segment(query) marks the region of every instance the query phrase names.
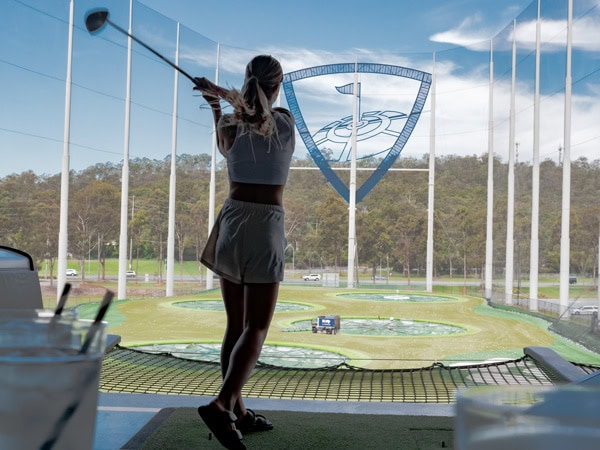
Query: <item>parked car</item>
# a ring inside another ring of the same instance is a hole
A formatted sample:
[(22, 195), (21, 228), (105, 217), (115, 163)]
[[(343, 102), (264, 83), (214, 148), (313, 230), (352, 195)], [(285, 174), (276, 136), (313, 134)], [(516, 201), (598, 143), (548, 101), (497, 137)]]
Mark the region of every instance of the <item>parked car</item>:
[(307, 275), (304, 275), (303, 278), (304, 281), (319, 281), (321, 280), (321, 276), (318, 274), (311, 274)]
[(583, 306), (576, 308), (574, 308), (571, 312), (572, 315), (590, 315), (594, 313), (598, 313), (598, 306), (586, 305), (587, 306)]
[(127, 270), (126, 273), (126, 277), (129, 278), (135, 278), (136, 276), (136, 272), (133, 270)]
[(66, 275), (67, 277), (72, 276), (78, 276), (78, 271), (74, 269), (67, 269), (66, 271)]
[(570, 276), (569, 279), (569, 284), (577, 284), (577, 277), (575, 276)]

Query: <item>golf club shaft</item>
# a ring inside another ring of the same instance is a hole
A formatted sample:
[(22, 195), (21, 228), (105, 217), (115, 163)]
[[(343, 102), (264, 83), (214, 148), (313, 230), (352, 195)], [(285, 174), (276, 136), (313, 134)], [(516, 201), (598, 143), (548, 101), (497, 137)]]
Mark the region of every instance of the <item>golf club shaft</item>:
[(161, 59), (175, 69), (192, 81), (195, 85), (196, 84), (195, 80), (192, 76), (168, 59), (146, 44), (142, 41), (131, 34), (124, 29), (119, 26), (108, 19), (105, 21), (111, 25), (119, 31), (128, 36), (142, 46)]

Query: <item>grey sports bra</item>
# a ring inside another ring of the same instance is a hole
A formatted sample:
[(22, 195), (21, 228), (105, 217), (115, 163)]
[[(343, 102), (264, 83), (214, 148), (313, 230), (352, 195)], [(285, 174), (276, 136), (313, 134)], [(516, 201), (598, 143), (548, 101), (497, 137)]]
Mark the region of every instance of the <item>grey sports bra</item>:
[(258, 135), (252, 132), (241, 133), (239, 128), (234, 142), (227, 154), (227, 162), (229, 179), (235, 182), (274, 185), (286, 185), (291, 160), (295, 145), (294, 123), (292, 118), (287, 114), (274, 110), (273, 115), (276, 122), (278, 133), (269, 138)]

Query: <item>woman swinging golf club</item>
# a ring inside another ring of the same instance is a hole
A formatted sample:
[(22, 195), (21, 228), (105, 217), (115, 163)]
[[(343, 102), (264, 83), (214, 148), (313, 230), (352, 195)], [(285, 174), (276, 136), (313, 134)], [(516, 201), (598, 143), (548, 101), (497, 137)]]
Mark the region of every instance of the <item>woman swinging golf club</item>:
[[(272, 106), (279, 92), (283, 76), (279, 62), (271, 56), (260, 55), (253, 58), (246, 67), (244, 84), (240, 91), (224, 89), (203, 78), (195, 78), (195, 84), (211, 107), (216, 125), (218, 148), (226, 159), (230, 184), (229, 195), (218, 215), (201, 258), (203, 264), (220, 276), (227, 321), (221, 352), (222, 385), (217, 397), (208, 404), (198, 408), (199, 415), (222, 445), (230, 449), (244, 449), (242, 433), (269, 430), (274, 428), (270, 420), (245, 407), (241, 393), (258, 359), (269, 328), (277, 300), (279, 284), (283, 279), (285, 246), (283, 196), (295, 143), (293, 117), (288, 110)], [(233, 105), (233, 114), (222, 114), (220, 98)]]
[[(271, 107), (280, 90), (283, 74), (280, 63), (270, 56), (261, 55), (254, 58), (247, 64), (244, 84), (240, 92), (219, 87), (205, 78), (195, 78), (145, 43), (109, 19), (109, 11), (104, 7), (87, 12), (85, 19), (86, 28), (92, 34), (99, 33), (107, 24), (131, 38), (192, 81), (211, 107), (216, 125), (219, 150), (227, 160), (230, 183), (230, 193), (219, 214), (201, 258), (202, 263), (221, 276), (221, 289), (227, 316), (227, 325), (221, 352), (223, 383), (218, 396), (207, 405), (198, 408), (199, 414), (217, 438), (228, 449), (244, 449), (241, 433), (269, 430), (274, 427), (269, 420), (244, 406), (241, 391), (258, 359), (271, 321), (277, 299), (279, 282), (283, 280), (285, 239), (284, 226), (283, 193), (294, 148), (294, 119), (287, 109)], [(222, 115), (220, 99), (227, 101), (235, 108), (232, 114)]]

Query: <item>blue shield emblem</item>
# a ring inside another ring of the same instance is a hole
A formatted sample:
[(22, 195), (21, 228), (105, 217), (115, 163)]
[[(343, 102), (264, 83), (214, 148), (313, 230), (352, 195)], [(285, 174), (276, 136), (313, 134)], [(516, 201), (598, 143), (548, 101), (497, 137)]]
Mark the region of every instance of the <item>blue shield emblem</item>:
[[(374, 110), (361, 113), (359, 108), (357, 123), (357, 141), (369, 141), (369, 147), (377, 146), (366, 157), (381, 155), (383, 159), (377, 168), (356, 191), (356, 202), (362, 200), (387, 172), (402, 151), (421, 115), (431, 84), (431, 74), (414, 69), (399, 66), (371, 63), (340, 63), (313, 67), (284, 74), (283, 88), (290, 109), (295, 119), (298, 131), (311, 156), (329, 182), (344, 199), (349, 203), (349, 188), (333, 170), (329, 162), (336, 161), (348, 161), (350, 157), (350, 144), (353, 116), (346, 116), (324, 125), (318, 131), (311, 133), (304, 118), (297, 100), (294, 85), (297, 81), (325, 75), (362, 73), (394, 76), (416, 81), (418, 85), (410, 112), (406, 113), (388, 109)], [(350, 83), (342, 86), (333, 86), (340, 94), (353, 94), (354, 84)], [(365, 89), (365, 82), (360, 82), (357, 95), (360, 103), (361, 91)]]

